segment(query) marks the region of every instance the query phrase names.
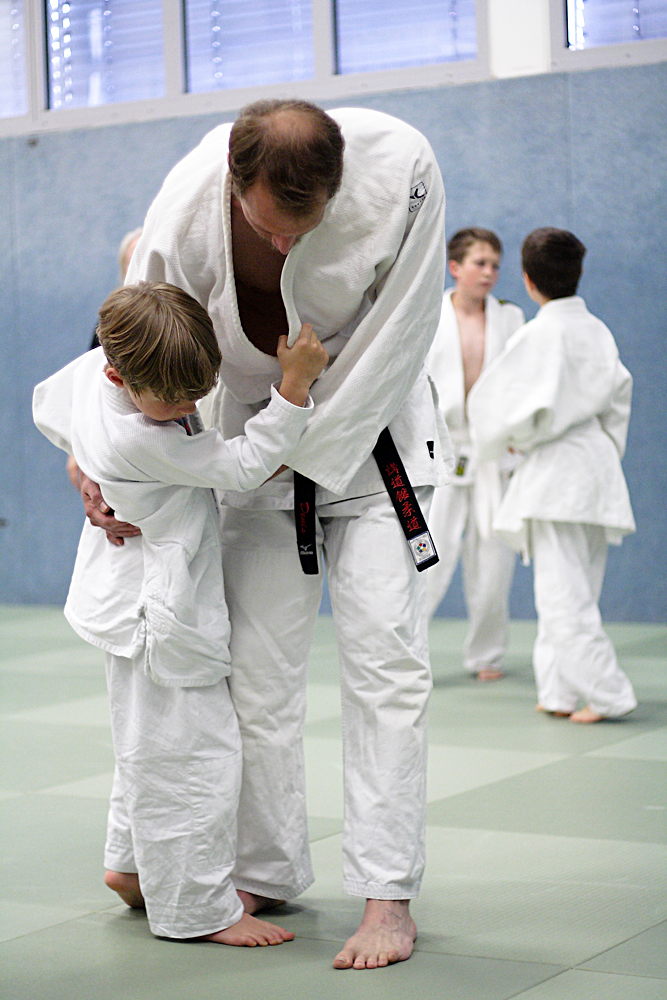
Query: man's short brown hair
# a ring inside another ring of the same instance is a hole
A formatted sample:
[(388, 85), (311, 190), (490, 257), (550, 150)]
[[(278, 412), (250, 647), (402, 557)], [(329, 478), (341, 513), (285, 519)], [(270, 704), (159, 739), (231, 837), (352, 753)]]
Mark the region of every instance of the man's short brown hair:
[(524, 271), (542, 295), (551, 300), (575, 295), (582, 271), (582, 266), (586, 248), (576, 236), (568, 231), (550, 227), (542, 227), (533, 231), (526, 237), (522, 246), (522, 266)]
[(493, 231), (479, 227), (469, 227), (458, 231), (451, 237), (447, 245), (448, 259), (458, 263), (462, 263), (466, 255), (475, 242), (488, 243), (497, 254), (502, 255), (503, 250), (501, 240)]
[(243, 108), (231, 130), (229, 149), (229, 167), (236, 195), (242, 197), (259, 180), (267, 185), (278, 207), (292, 217), (304, 217), (310, 215), (320, 207), (323, 190), (329, 199), (337, 192), (342, 178), (344, 141), (340, 126), (318, 106), (302, 100), (260, 100)]
[(116, 368), (130, 390), (138, 394), (149, 389), (158, 399), (169, 403), (201, 399), (216, 385), (222, 358), (210, 318), (200, 304), (185, 291), (171, 284), (143, 281), (136, 284), (121, 287), (109, 295), (100, 309), (97, 334), (110, 365)]

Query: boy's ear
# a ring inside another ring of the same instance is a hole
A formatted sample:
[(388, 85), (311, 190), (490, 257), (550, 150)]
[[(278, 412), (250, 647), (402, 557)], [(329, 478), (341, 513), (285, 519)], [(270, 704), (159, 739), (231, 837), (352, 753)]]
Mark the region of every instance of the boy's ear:
[(121, 388), (125, 388), (124, 380), (116, 368), (112, 366), (105, 367), (105, 374), (111, 383), (117, 387)]
[(450, 259), (448, 262), (448, 268), (451, 275), (457, 281), (459, 274), (459, 269), (460, 265), (457, 261)]

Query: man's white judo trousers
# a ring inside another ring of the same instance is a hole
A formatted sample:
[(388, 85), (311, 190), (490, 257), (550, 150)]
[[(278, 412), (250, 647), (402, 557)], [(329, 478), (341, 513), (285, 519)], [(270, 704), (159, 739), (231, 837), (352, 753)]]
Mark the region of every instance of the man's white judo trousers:
[(491, 532), (488, 538), (481, 537), (476, 523), (473, 485), (465, 486), (452, 483), (436, 489), (429, 518), (429, 526), (440, 561), (427, 571), (427, 609), (429, 618), (433, 616), (449, 588), (459, 557), (462, 562), (464, 594), (469, 618), (469, 626), (464, 645), (463, 666), (468, 671), (474, 674), (485, 668), (501, 669), (508, 642), (509, 596), (516, 558), (515, 553)]
[(534, 649), (533, 660), (539, 704), (548, 711), (573, 712), (580, 699), (601, 716), (618, 717), (636, 708), (637, 702), (631, 683), (618, 664), (614, 648), (602, 625), (598, 604), (606, 566), (607, 544), (604, 528), (596, 525), (532, 520), (529, 526), (534, 569), (535, 604), (538, 616), (538, 633)]
[(213, 686), (193, 687), (158, 687), (144, 671), (143, 655), (131, 660), (107, 654), (106, 662), (116, 767), (108, 821), (105, 866), (112, 871), (138, 873), (151, 931), (154, 935), (181, 939), (214, 933), (239, 921), (244, 909), (231, 879), (236, 853), (236, 819), (241, 773), (241, 744), (226, 677)]
[[(339, 653), (342, 703), (345, 806), (343, 841), (343, 885), (346, 892), (369, 898), (411, 898), (417, 896), (424, 867), (427, 742), (427, 704), (432, 684), (428, 653), (425, 573), (417, 573), (397, 517), (386, 493), (323, 508), (318, 519), (319, 549), (324, 552)], [(304, 576), (298, 560), (293, 512), (225, 509), (223, 518), (223, 554), (226, 593), (232, 624), (230, 687), (243, 741), (243, 779), (238, 821), (238, 855), (234, 878), (236, 887), (274, 898), (293, 898), (314, 881), (308, 842), (302, 738), (306, 701), (307, 658), (321, 596), (322, 576)], [(430, 487), (416, 491), (425, 515), (433, 492)]]

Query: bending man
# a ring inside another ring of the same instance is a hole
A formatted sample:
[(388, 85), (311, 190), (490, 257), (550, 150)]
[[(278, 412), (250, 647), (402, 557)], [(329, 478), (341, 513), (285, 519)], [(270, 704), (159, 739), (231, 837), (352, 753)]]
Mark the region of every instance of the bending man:
[[(418, 893), (424, 862), (427, 703), (430, 689), (424, 574), (418, 572), (372, 454), (380, 432), (388, 426), (425, 514), (434, 488), (447, 480), (448, 440), (422, 365), (437, 326), (445, 274), (444, 194), (435, 156), (423, 136), (405, 123), (375, 111), (344, 109), (328, 114), (303, 101), (259, 102), (243, 110), (235, 124), (220, 126), (172, 170), (149, 211), (127, 278), (173, 282), (193, 295), (210, 313), (223, 355), (220, 390), (213, 406), (213, 420), (226, 436), (240, 433), (248, 418), (265, 405), (280, 371), (275, 350), (281, 333), (293, 341), (304, 321), (312, 324), (333, 362), (311, 390), (316, 408), (286, 470), (255, 492), (223, 495), (224, 574), (232, 625), (231, 691), (242, 734), (244, 763), (235, 882), (249, 912), (298, 895), (313, 881), (307, 835), (302, 743), (307, 658), (320, 601), (322, 577), (301, 571), (294, 527), (294, 471), (315, 484), (317, 553), (326, 561), (341, 667), (346, 802), (343, 841), (344, 889), (367, 900), (362, 926), (334, 960), (336, 968), (372, 968), (410, 957), (416, 932), (408, 904)], [(114, 521), (89, 510), (96, 522), (111, 529)]]

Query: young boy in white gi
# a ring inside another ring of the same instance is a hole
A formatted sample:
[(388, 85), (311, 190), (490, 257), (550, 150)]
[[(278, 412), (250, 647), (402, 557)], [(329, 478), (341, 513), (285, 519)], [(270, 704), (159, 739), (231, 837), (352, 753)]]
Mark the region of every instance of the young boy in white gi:
[(273, 475), (297, 443), (312, 409), (309, 389), (329, 358), (308, 324), (290, 349), (282, 337), (277, 356), (284, 375), (279, 388), (273, 387), (269, 406), (246, 423), (244, 435), (226, 441), (214, 430), (191, 436), (181, 422), (196, 411), (195, 401), (216, 385), (221, 357), (209, 315), (187, 292), (168, 284), (144, 282), (112, 292), (100, 311), (98, 333), (101, 344), (35, 388), (34, 421), (52, 442), (73, 454), (80, 469), (96, 478), (116, 515), (141, 529), (141, 537), (126, 537), (122, 546), (112, 545), (88, 523), (84, 526), (66, 609), (67, 618), (81, 636), (105, 651), (116, 764), (105, 853), (106, 883), (131, 906), (145, 905), (152, 933), (169, 938), (199, 938), (232, 945), (280, 944), (294, 934), (247, 914), (230, 876), (236, 857), (236, 817), (241, 776), (241, 740), (228, 689), (230, 627), (224, 596), (218, 507), (213, 488), (253, 489)]
[(529, 234), (522, 247), (522, 262), (527, 292), (541, 307), (535, 318), (519, 330), (472, 390), (467, 405), (473, 440), (482, 458), (500, 456), (508, 446), (527, 453), (524, 461), (515, 472), (494, 521), (494, 529), (533, 560), (538, 632), (533, 658), (539, 709), (584, 724), (629, 713), (637, 704), (632, 685), (618, 664), (613, 646), (602, 626), (598, 603), (604, 575), (608, 542), (619, 544), (623, 536), (636, 530), (621, 462), (625, 447), (630, 412), (632, 379), (620, 360), (614, 338), (604, 323), (590, 314), (576, 293), (586, 247), (570, 232), (544, 227)]
[(439, 326), (426, 363), (437, 388), (440, 406), (457, 453), (454, 481), (435, 491), (428, 524), (441, 560), (427, 571), (427, 611), (432, 618), (449, 587), (457, 562), (462, 558), (464, 593), (469, 616), (469, 627), (464, 646), (464, 668), (483, 682), (502, 678), (503, 661), (508, 639), (508, 601), (516, 554), (491, 531), (491, 523), (516, 460), (508, 453), (499, 459), (480, 463), (473, 456), (465, 407), (468, 394), (485, 367), (500, 353), (510, 335), (526, 321), (522, 310), (512, 303), (499, 301), (491, 294), (497, 282), (502, 251), (500, 239), (491, 230), (475, 227), (457, 231), (448, 243), (448, 266), (456, 287), (445, 292)]

